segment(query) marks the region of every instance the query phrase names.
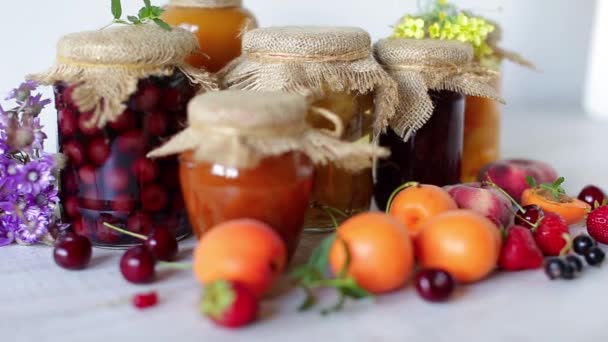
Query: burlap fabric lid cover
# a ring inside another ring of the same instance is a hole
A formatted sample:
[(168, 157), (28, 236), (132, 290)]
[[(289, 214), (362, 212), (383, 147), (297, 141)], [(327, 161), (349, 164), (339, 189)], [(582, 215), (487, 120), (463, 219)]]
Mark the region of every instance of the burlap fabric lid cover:
[(169, 4), (170, 6), (181, 7), (190, 7), (211, 8), (220, 8), (233, 7), (237, 7), (242, 5), (242, 0), (171, 0)]
[(428, 93), (429, 90), (446, 90), (461, 93), (465, 95), (489, 98), (503, 102), (495, 85), (499, 74), (472, 63), (473, 57), (473, 50), (470, 45), (454, 41), (440, 40), (422, 40), (390, 38), (379, 41), (375, 47), (376, 56), (379, 61), (397, 82), (399, 89), (399, 102), (397, 106), (397, 113), (390, 122), (390, 127), (398, 134), (407, 140), (414, 132), (423, 127), (433, 114), (434, 105)]
[(376, 120), (374, 126), (375, 137), (388, 125), (389, 119), (393, 116), (397, 98), (396, 84), (374, 59), (371, 47), (371, 39), (368, 33), (361, 29), (349, 27), (272, 27), (252, 30), (245, 33), (243, 39), (243, 55), (228, 65), (220, 74), (225, 87), (250, 90), (294, 92), (313, 97), (322, 97), (325, 91), (366, 93), (375, 92), (375, 110)]
[(201, 95), (191, 101), (188, 108), (189, 127), (175, 136), (166, 144), (148, 155), (152, 159), (194, 150), (195, 161), (221, 164), (228, 167), (253, 168), (265, 157), (276, 156), (293, 151), (299, 151), (308, 155), (313, 162), (323, 165), (331, 161), (346, 169), (355, 171), (371, 166), (373, 157), (388, 157), (388, 150), (373, 146), (341, 142), (335, 137), (342, 134), (343, 127), (338, 117), (326, 111), (319, 112), (337, 125), (335, 132), (328, 132), (311, 128), (306, 121), (308, 106), (307, 99), (300, 95), (281, 92), (254, 92), (234, 90), (229, 90)]
[(210, 90), (217, 89), (217, 84), (207, 72), (189, 66), (185, 61), (186, 57), (199, 51), (198, 41), (193, 34), (183, 29), (178, 28), (168, 31), (153, 24), (149, 25), (126, 25), (114, 26), (106, 29), (69, 34), (60, 39), (57, 46), (57, 60), (54, 66), (45, 73), (30, 76), (28, 77), (47, 85), (62, 82), (76, 86), (71, 97), (81, 112), (93, 112), (92, 123), (102, 128), (108, 121), (114, 121), (126, 108), (125, 101), (137, 90), (138, 80), (153, 76), (170, 76), (178, 69), (187, 76), (191, 82), (201, 85), (202, 90)]

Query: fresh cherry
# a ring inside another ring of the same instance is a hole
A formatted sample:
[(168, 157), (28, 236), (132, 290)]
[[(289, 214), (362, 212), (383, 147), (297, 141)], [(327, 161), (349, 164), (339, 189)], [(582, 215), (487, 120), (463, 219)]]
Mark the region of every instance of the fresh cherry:
[(63, 145), (62, 151), (64, 155), (68, 158), (68, 160), (72, 165), (77, 167), (83, 164), (85, 157), (84, 149), (81, 144), (75, 141), (69, 141)]
[(453, 277), (447, 272), (440, 270), (428, 269), (430, 270), (423, 270), (417, 273), (415, 283), (418, 294), (427, 301), (436, 302), (443, 302), (448, 300), (454, 291), (455, 287), (455, 283)]
[(115, 121), (108, 122), (108, 126), (112, 129), (121, 132), (126, 131), (132, 128), (136, 125), (137, 118), (134, 112), (129, 110), (127, 110), (117, 117)]
[(177, 240), (167, 227), (163, 226), (158, 226), (148, 235), (146, 240), (145, 245), (148, 249), (154, 253), (158, 260), (167, 261), (173, 261), (177, 258), (178, 254), (178, 244)]
[(81, 133), (88, 136), (92, 136), (98, 133), (101, 130), (90, 120), (92, 120), (94, 113), (92, 112), (88, 112), (86, 113), (82, 113), (79, 115), (78, 122), (78, 126)]
[(599, 188), (593, 185), (589, 185), (584, 188), (580, 193), (578, 199), (588, 204), (593, 208), (595, 208), (597, 204), (601, 206), (605, 202), (606, 198), (606, 194)]
[(596, 246), (596, 242), (590, 236), (586, 235), (578, 235), (573, 241), (573, 249), (575, 253), (581, 256), (583, 256), (592, 248)]
[(120, 270), (124, 278), (128, 281), (135, 284), (145, 284), (153, 282), (155, 279), (155, 270), (156, 260), (153, 253), (143, 246), (136, 246), (126, 251), (122, 257), (120, 263)]
[(145, 211), (150, 212), (157, 212), (163, 209), (167, 206), (168, 202), (168, 197), (166, 192), (163, 188), (159, 186), (154, 184), (149, 184), (151, 185), (146, 185), (141, 194), (142, 205)]
[(136, 294), (133, 298), (133, 305), (138, 309), (147, 309), (156, 306), (158, 303), (158, 294), (155, 292), (152, 292), (148, 293)]
[(110, 146), (105, 138), (95, 138), (90, 144), (88, 150), (88, 155), (91, 161), (97, 165), (102, 166), (107, 160), (110, 156), (111, 152)]
[(132, 171), (136, 178), (141, 182), (145, 184), (149, 183), (155, 180), (158, 174), (158, 169), (155, 163), (151, 160), (147, 158), (141, 158), (136, 160), (132, 167)]
[(67, 235), (60, 237), (55, 246), (53, 254), (55, 262), (62, 268), (70, 270), (80, 270), (86, 268), (91, 259), (92, 253), (92, 245), (88, 238), (72, 233), (68, 233)]
[(544, 217), (544, 211), (540, 206), (536, 205), (529, 205), (523, 207), (524, 211), (522, 212), (518, 212), (515, 218), (515, 224), (531, 229)]

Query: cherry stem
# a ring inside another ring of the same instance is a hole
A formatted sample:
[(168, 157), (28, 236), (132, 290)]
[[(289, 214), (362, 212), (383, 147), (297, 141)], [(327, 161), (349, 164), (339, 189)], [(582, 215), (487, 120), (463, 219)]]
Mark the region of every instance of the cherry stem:
[(573, 242), (570, 234), (566, 233), (562, 233), (562, 238), (566, 241), (566, 245), (564, 246), (560, 252), (560, 257), (563, 256), (567, 255), (572, 248), (573, 244)]
[(126, 235), (145, 241), (148, 239), (146, 236), (129, 231), (118, 227), (106, 222), (104, 222), (104, 226), (119, 232)]
[(485, 184), (495, 189), (508, 198), (517, 208), (521, 213), (525, 213), (525, 209), (510, 195), (503, 189), (495, 183), (491, 181), (484, 181), (483, 184)]
[(335, 229), (337, 229), (339, 225), (335, 214), (337, 214), (346, 218), (350, 217), (343, 211), (339, 209), (329, 206), (325, 205), (321, 205), (317, 207), (326, 213), (330, 218)]
[(164, 268), (170, 269), (181, 270), (191, 270), (192, 268), (192, 264), (188, 263), (182, 263), (170, 262), (160, 261), (159, 260), (158, 265)]
[(387, 201), (386, 214), (390, 213), (390, 210), (393, 202), (397, 195), (402, 191), (408, 188), (417, 186), (421, 185), (417, 182), (408, 182), (395, 189), (389, 198), (388, 203)]

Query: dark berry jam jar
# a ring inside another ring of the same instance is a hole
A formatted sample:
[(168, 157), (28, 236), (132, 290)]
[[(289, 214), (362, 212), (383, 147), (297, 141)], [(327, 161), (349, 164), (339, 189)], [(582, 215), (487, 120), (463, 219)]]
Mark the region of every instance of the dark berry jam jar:
[(64, 221), (71, 224), (75, 232), (90, 238), (95, 245), (109, 247), (122, 247), (140, 243), (142, 241), (107, 228), (103, 223), (108, 223), (138, 234), (147, 235), (153, 227), (166, 226), (179, 238), (188, 235), (190, 231), (179, 182), (179, 165), (176, 157), (152, 160), (145, 157), (148, 152), (164, 143), (167, 139), (180, 131), (186, 124), (186, 105), (198, 90), (183, 73), (177, 71), (171, 76), (146, 78), (139, 81), (137, 91), (126, 101), (127, 108), (114, 122), (109, 122), (102, 128), (89, 124), (93, 113), (81, 113), (70, 98), (74, 88), (61, 83), (55, 84), (55, 96), (58, 115), (59, 140), (60, 150), (67, 158), (67, 164), (61, 174), (61, 194)]
[(377, 182), (375, 188), (375, 198), (377, 206), (382, 210), (386, 209), (388, 200), (393, 191), (403, 184), (409, 182), (416, 182), (441, 186), (460, 183), (464, 129), (464, 117), (465, 97), (461, 94), (448, 91), (431, 91), (429, 93), (435, 108), (430, 120), (406, 142), (391, 129), (380, 137), (380, 145), (391, 149), (392, 153), (390, 158), (379, 161), (377, 171)]

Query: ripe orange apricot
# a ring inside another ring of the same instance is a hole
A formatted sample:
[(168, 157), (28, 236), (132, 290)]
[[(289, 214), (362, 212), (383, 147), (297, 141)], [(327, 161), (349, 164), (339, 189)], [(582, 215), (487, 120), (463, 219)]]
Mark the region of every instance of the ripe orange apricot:
[(560, 199), (556, 200), (550, 193), (542, 189), (533, 188), (525, 191), (522, 196), (522, 204), (525, 206), (535, 204), (541, 207), (546, 212), (550, 212), (558, 214), (564, 218), (569, 226), (582, 222), (592, 206), (578, 199), (570, 197), (566, 195), (559, 195)]
[(331, 269), (336, 275), (341, 272), (347, 259), (346, 247), (350, 256), (350, 263), (347, 273), (357, 281), (359, 286), (372, 293), (379, 294), (398, 290), (406, 284), (410, 277), (414, 268), (414, 253), (411, 239), (405, 227), (396, 220), (387, 214), (370, 212), (357, 215), (343, 223), (337, 230), (337, 237), (330, 250), (329, 261)]
[(499, 256), (502, 242), (500, 232), (490, 220), (475, 212), (468, 210), (456, 210), (441, 214), (430, 220), (423, 229), (416, 242), (417, 256), (422, 267), (426, 268), (441, 269), (447, 271), (458, 281), (462, 283), (469, 283), (476, 282), (485, 278), (495, 269)]
[(261, 297), (269, 291), (275, 281), (285, 269), (287, 260), (286, 246), (279, 236), (267, 225), (258, 221), (245, 219), (227, 222), (219, 225), (212, 229), (201, 238), (194, 252), (193, 270), (198, 281), (205, 285), (220, 280), (240, 282), (248, 287), (257, 295)]
[(450, 210), (454, 210), (458, 209), (457, 203), (452, 198), (447, 191), (439, 187), (432, 185), (428, 185), (416, 184), (401, 191), (394, 199), (389, 210), (389, 214), (405, 225), (411, 235), (414, 239), (419, 235), (420, 231), (429, 219), (439, 214)]

